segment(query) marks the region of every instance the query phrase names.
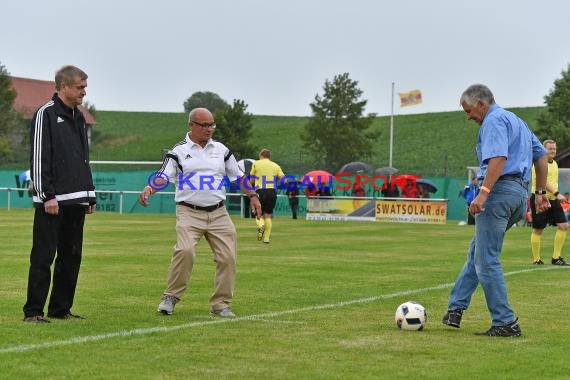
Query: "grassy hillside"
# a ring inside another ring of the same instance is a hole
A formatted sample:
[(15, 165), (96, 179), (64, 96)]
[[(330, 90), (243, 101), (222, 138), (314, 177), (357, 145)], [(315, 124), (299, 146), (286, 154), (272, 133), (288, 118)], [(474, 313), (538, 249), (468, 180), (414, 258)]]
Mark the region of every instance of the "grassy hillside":
[[(474, 149), (478, 128), (475, 123), (467, 121), (464, 113), (460, 111), (450, 112), (395, 116), (394, 125), (393, 166), (398, 168), (401, 173), (413, 173), (428, 176), (440, 176), (463, 177), (465, 173), (465, 167), (477, 165)], [(186, 131), (187, 116), (183, 113), (160, 113), (97, 111), (97, 122), (91, 156), (92, 160), (161, 160), (163, 149), (167, 149), (183, 138)], [(314, 168), (324, 168), (323, 163), (302, 150), (302, 143), (299, 136), (308, 118), (304, 117), (264, 116), (255, 116), (253, 130), (254, 146), (271, 148), (275, 160), (281, 164), (285, 172), (301, 173)], [(390, 120), (389, 115), (376, 118), (373, 128), (381, 132), (374, 155), (369, 163), (376, 167), (388, 166), (389, 152)], [(541, 107), (511, 109), (525, 119), (533, 130), (536, 123), (536, 117)], [(355, 162), (363, 157), (354, 157)], [(327, 168), (334, 171), (338, 168)]]

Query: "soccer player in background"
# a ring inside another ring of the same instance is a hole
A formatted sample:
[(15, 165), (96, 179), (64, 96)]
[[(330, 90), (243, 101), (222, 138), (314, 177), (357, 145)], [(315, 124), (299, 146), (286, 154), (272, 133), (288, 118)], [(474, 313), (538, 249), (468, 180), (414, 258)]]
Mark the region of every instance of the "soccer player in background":
[(543, 144), (547, 151), (548, 159), (548, 171), (546, 189), (546, 194), (551, 206), (546, 212), (541, 213), (537, 213), (534, 201), (536, 186), (534, 165), (533, 167), (531, 200), (530, 204), (531, 208), (532, 218), (531, 248), (533, 259), (533, 264), (538, 265), (544, 264), (540, 255), (542, 233), (545, 227), (549, 224), (558, 226), (554, 238), (554, 247), (551, 261), (552, 265), (559, 265), (564, 266), (568, 265), (561, 256), (562, 249), (565, 241), (569, 225), (563, 208), (561, 203), (568, 200), (558, 190), (559, 172), (557, 163), (554, 159), (557, 151), (556, 142), (553, 140), (545, 140)]
[(250, 180), (258, 195), (262, 206), (262, 217), (256, 218), (257, 232), (257, 240), (262, 241), (269, 245), (272, 231), (272, 216), (277, 200), (277, 189), (279, 182), (285, 175), (279, 165), (271, 160), (271, 151), (268, 149), (262, 149), (259, 155), (259, 159), (253, 163), (250, 173)]

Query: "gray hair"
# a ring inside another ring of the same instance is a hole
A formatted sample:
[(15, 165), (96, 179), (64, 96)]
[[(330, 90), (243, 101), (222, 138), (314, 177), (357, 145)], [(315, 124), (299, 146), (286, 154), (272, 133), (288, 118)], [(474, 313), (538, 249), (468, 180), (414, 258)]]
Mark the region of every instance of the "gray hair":
[(460, 100), (460, 104), (465, 103), (469, 105), (473, 105), (479, 101), (481, 101), (489, 105), (495, 104), (494, 96), (491, 91), (487, 86), (480, 84), (475, 84), (468, 87), (462, 94)]
[(68, 66), (64, 66), (57, 71), (55, 75), (55, 82), (57, 91), (61, 90), (63, 85), (70, 85), (74, 83), (76, 78), (78, 77), (82, 80), (86, 80), (88, 77), (86, 73), (82, 70), (76, 67), (71, 65), (66, 65)]
[(192, 109), (189, 113), (188, 117), (188, 121), (189, 123), (193, 121), (195, 116), (197, 112), (197, 108)]

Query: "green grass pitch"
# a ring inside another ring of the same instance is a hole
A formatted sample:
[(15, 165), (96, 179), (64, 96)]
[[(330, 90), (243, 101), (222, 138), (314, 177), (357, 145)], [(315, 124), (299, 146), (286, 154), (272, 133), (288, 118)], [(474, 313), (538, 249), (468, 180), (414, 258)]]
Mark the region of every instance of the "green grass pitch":
[[(172, 316), (163, 316), (155, 311), (165, 285), (174, 239), (174, 215), (154, 215), (99, 213), (86, 217), (84, 257), (73, 311), (88, 319), (72, 321), (54, 321), (43, 326), (22, 323), (22, 308), (25, 296), (33, 214), (31, 210), (0, 210), (0, 348), (1, 378), (86, 379), (400, 379), (418, 378), (427, 379), (565, 379), (570, 376), (567, 369), (570, 299), (570, 271), (549, 265), (554, 229), (547, 229), (543, 235), (543, 260), (548, 263), (542, 267), (530, 266), (530, 227), (516, 227), (507, 233), (502, 259), (511, 303), (521, 320), (522, 338), (493, 338), (473, 336), (473, 332), (489, 328), (490, 320), (481, 289), (477, 290), (460, 330), (447, 327), (439, 322), (446, 309), (449, 290), (464, 261), (473, 228), (451, 222), (446, 225), (354, 222), (323, 222), (275, 218), (271, 245), (257, 242), (254, 220), (234, 218), (238, 233), (238, 274), (233, 308), (239, 318), (232, 320), (215, 319), (208, 314), (208, 300), (212, 292), (214, 264), (205, 240), (198, 245), (197, 260), (189, 288)], [(394, 323), (394, 313), (399, 303), (413, 299), (426, 307), (429, 318), (424, 332), (399, 331)]]

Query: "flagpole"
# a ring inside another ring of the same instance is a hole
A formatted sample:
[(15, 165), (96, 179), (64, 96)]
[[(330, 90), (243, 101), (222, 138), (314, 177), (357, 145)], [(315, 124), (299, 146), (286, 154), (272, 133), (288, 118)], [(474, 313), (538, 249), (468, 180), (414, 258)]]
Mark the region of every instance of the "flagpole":
[(394, 108), (394, 94), (395, 84), (396, 83), (392, 82), (392, 93), (391, 106), (390, 127), (390, 133), (389, 154), (389, 167), (394, 167), (392, 166), (393, 146), (393, 128)]

